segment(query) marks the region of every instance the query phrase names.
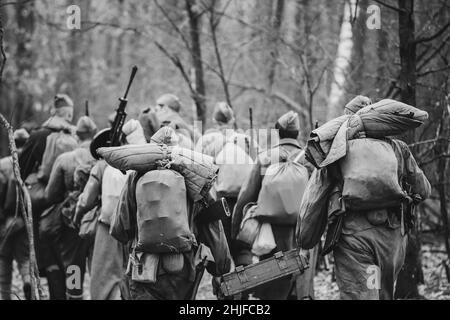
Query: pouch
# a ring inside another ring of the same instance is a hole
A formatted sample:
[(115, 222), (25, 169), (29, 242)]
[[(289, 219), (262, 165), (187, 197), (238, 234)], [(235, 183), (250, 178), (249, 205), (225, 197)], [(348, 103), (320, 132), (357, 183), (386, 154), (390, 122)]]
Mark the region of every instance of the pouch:
[(178, 273), (182, 271), (184, 266), (184, 257), (182, 253), (169, 253), (167, 254), (163, 254), (161, 255), (162, 263), (162, 267), (166, 273), (171, 274), (173, 274)]
[(131, 276), (132, 281), (149, 284), (156, 283), (157, 279), (157, 275), (160, 257), (158, 254), (138, 253), (134, 252), (130, 254), (126, 273)]

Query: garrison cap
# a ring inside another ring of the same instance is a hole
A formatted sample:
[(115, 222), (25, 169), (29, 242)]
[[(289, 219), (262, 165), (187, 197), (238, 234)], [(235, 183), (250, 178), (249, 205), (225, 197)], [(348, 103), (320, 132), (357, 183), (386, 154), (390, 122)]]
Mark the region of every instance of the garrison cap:
[(344, 109), (346, 114), (354, 114), (358, 112), (361, 109), (367, 106), (372, 104), (372, 103), (371, 99), (365, 96), (359, 95), (353, 99), (346, 105)]
[(54, 99), (54, 106), (56, 109), (65, 107), (69, 107), (73, 108), (74, 106), (74, 104), (72, 100), (68, 95), (64, 94), (57, 94)]
[(280, 117), (277, 122), (278, 123), (280, 128), (286, 131), (299, 131), (300, 129), (300, 123), (299, 118), (297, 113), (292, 111), (289, 111), (289, 112)]
[(86, 116), (82, 116), (78, 121), (77, 123), (76, 130), (77, 133), (94, 133), (97, 131), (97, 127), (95, 123), (90, 117)]
[(234, 112), (232, 108), (225, 102), (218, 102), (215, 106), (213, 117), (217, 122), (224, 123), (228, 123), (234, 119)]
[(179, 112), (180, 112), (181, 107), (181, 103), (179, 99), (176, 95), (172, 94), (164, 94), (158, 98), (156, 102), (158, 106), (167, 106), (174, 111), (178, 113)]

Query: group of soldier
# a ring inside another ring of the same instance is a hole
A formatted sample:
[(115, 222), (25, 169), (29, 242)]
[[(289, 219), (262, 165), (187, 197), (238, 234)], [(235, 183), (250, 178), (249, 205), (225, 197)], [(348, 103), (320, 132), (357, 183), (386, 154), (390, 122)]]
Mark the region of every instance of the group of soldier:
[[(133, 186), (134, 175), (114, 176), (105, 160), (95, 160), (89, 149), (91, 142), (98, 130), (94, 121), (86, 115), (77, 120), (76, 127), (72, 125), (74, 104), (67, 95), (58, 94), (55, 99), (51, 117), (38, 129), (29, 133), (23, 129), (16, 130), (15, 136), (22, 179), (33, 189), (37, 180), (43, 187), (42, 203), (32, 203), (35, 220), (36, 247), (40, 276), (47, 278), (50, 299), (83, 299), (83, 286), (69, 286), (67, 280), (73, 273), (71, 266), (78, 266), (82, 283), (85, 272), (90, 274), (90, 298), (98, 300), (138, 299), (186, 299), (193, 287), (197, 263), (195, 250), (163, 260), (156, 271), (158, 276), (156, 283), (143, 283), (132, 279), (127, 271), (130, 253), (134, 244), (126, 239), (117, 239), (111, 231), (111, 225), (117, 210), (132, 210), (136, 203)], [(333, 248), (336, 278), (342, 299), (393, 299), (394, 285), (405, 258), (407, 235), (404, 230), (402, 216), (396, 207), (364, 212), (348, 212), (345, 217), (339, 243)], [(222, 300), (219, 276), (234, 270), (236, 266), (253, 264), (255, 256), (248, 247), (236, 240), (247, 205), (257, 201), (266, 168), (280, 160), (271, 156), (270, 148), (254, 156), (255, 165), (242, 186), (238, 196), (226, 198), (233, 215), (213, 223), (193, 226), (198, 242), (206, 245), (212, 252), (215, 262), (207, 268), (213, 276), (213, 293)], [(213, 127), (202, 134), (189, 125), (180, 125), (158, 120), (158, 111), (165, 110), (179, 114), (183, 106), (175, 95), (167, 94), (158, 99), (155, 106), (141, 111), (138, 119), (129, 121), (123, 128), (126, 144), (150, 143), (158, 140), (159, 129), (167, 125), (179, 133), (179, 142), (187, 140), (194, 150), (212, 156), (217, 155), (216, 144), (208, 133), (215, 132), (225, 134), (225, 130), (236, 130), (234, 111), (224, 102), (216, 103), (213, 115)], [(15, 216), (17, 203), (16, 184), (12, 168), (12, 157), (0, 159), (0, 224), (8, 225), (13, 217), (14, 231), (0, 239), (0, 289), (2, 299), (10, 299), (13, 268), (13, 260), (17, 261), (26, 299), (31, 297), (28, 237), (24, 227)], [(279, 279), (258, 288), (250, 294), (261, 299), (314, 299), (314, 280), (318, 249), (307, 251), (311, 267), (302, 274)], [(300, 123), (298, 115), (291, 111), (280, 117), (273, 127), (278, 131), (277, 155), (288, 157), (299, 154), (303, 148), (300, 144)], [(40, 237), (40, 223), (52, 214), (52, 209), (65, 202), (70, 197), (76, 197), (76, 206), (70, 223), (62, 223), (54, 237)], [(408, 151), (399, 156), (404, 160), (401, 175), (423, 200), (431, 193), (429, 183), (411, 155)], [(295, 226), (271, 223), (276, 247), (269, 255), (258, 257), (262, 260), (279, 251), (288, 251), (297, 247), (295, 236)], [(99, 212), (95, 238), (90, 240), (80, 238), (78, 230), (84, 217), (98, 207)], [(367, 267), (376, 265), (380, 271), (380, 288), (367, 287)], [(347, 105), (345, 113), (356, 113), (365, 104), (353, 101)], [(308, 163), (304, 155), (298, 161), (307, 168), (310, 175), (318, 175), (318, 170)], [(53, 142), (53, 157), (44, 155)], [(233, 299), (249, 299), (245, 293)], [(175, 273), (166, 270), (179, 267)], [(408, 149), (404, 143), (395, 140), (399, 144)], [(115, 190), (104, 190), (107, 185)]]

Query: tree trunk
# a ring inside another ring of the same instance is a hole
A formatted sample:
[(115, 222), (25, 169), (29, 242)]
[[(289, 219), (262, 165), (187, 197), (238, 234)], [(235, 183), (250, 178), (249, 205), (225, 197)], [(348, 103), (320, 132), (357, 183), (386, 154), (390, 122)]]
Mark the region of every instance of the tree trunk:
[(32, 39), (35, 28), (34, 7), (34, 2), (18, 2), (16, 9), (16, 16), (18, 32), (17, 37), (17, 45), (14, 60), (16, 62), (17, 70), (17, 96), (16, 94), (17, 100), (14, 106), (14, 114), (12, 124), (14, 128), (18, 127), (24, 120), (30, 118), (32, 115), (32, 106), (33, 98), (26, 88), (20, 84), (23, 79), (29, 78), (29, 73), (32, 71), (34, 62), (34, 54), (30, 49), (29, 43)]
[(276, 67), (278, 63), (277, 61), (279, 53), (278, 46), (280, 34), (281, 24), (282, 26), (283, 15), (285, 4), (285, 0), (277, 0), (276, 3), (275, 14), (272, 19), (272, 30), (270, 40), (270, 44), (272, 48), (271, 52), (272, 58), (270, 62), (268, 74), (268, 92), (271, 93), (275, 81)]
[(366, 29), (367, 31), (366, 23), (367, 15), (366, 13), (368, 5), (368, 0), (361, 0), (359, 4), (359, 14), (352, 26), (353, 40), (353, 47), (351, 59), (350, 72), (350, 79), (347, 88), (347, 92), (349, 92), (352, 96), (361, 94), (364, 89), (363, 80), (363, 72), (365, 68), (364, 50), (366, 45)]
[[(416, 104), (416, 50), (415, 37), (414, 8), (414, 0), (398, 0), (399, 16), (399, 34), (400, 62), (401, 66), (399, 82), (400, 90), (400, 94), (402, 102), (415, 106)], [(419, 283), (423, 282), (423, 273), (421, 265), (421, 248), (420, 237), (416, 226), (410, 233), (404, 267), (401, 269), (397, 282), (395, 297), (398, 299), (412, 299), (420, 297), (418, 290)], [(407, 143), (414, 141), (414, 131), (405, 138)]]
[(197, 110), (197, 119), (204, 124), (206, 123), (206, 106), (205, 102), (206, 90), (204, 79), (204, 74), (202, 60), (202, 54), (200, 37), (201, 27), (201, 17), (196, 9), (196, 0), (186, 0), (186, 9), (188, 14), (190, 31), (191, 45), (191, 54), (192, 62), (195, 72), (195, 83), (196, 93), (193, 98), (195, 102)]
[(343, 111), (340, 104), (344, 91), (346, 83), (346, 78), (350, 60), (351, 58), (353, 47), (353, 42), (352, 27), (351, 23), (352, 15), (355, 10), (356, 0), (352, 0), (349, 2), (345, 2), (344, 9), (344, 14), (340, 32), (338, 48), (334, 65), (334, 81), (332, 84), (329, 95), (327, 118), (331, 119), (341, 115)]

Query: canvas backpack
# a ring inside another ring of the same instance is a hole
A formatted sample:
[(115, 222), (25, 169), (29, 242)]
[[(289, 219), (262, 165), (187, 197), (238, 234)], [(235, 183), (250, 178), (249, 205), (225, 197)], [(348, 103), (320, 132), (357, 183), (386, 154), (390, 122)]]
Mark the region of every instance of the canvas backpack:
[(138, 179), (136, 183), (137, 233), (137, 242), (135, 248), (136, 252), (155, 253), (178, 253), (187, 252), (192, 250), (192, 246), (196, 244), (195, 238), (190, 228), (188, 213), (186, 185), (183, 176), (177, 172), (169, 169), (156, 169), (148, 172)]
[(273, 223), (285, 225), (295, 225), (300, 207), (302, 198), (309, 178), (308, 170), (298, 162), (304, 154), (304, 151), (290, 157), (286, 157), (279, 162), (271, 164), (267, 169), (264, 176), (258, 199), (258, 216), (263, 216)]
[(399, 161), (392, 146), (389, 142), (380, 139), (364, 138), (349, 141), (347, 154), (345, 158), (341, 159), (339, 163), (343, 180), (343, 186), (342, 197), (347, 208), (354, 210), (370, 210), (398, 206), (407, 196), (400, 184), (399, 179)]
[(99, 220), (103, 223), (110, 225), (113, 213), (119, 201), (122, 190), (126, 182), (128, 175), (124, 175), (121, 171), (112, 167), (108, 165), (105, 169), (102, 180), (102, 189), (101, 200), (102, 206)]
[(200, 138), (195, 147), (196, 151), (216, 158), (217, 156), (223, 148), (226, 143), (226, 137), (222, 132), (218, 131), (211, 131), (206, 133)]
[(74, 150), (78, 144), (75, 138), (70, 134), (62, 130), (63, 131), (54, 132), (49, 135), (46, 140), (46, 147), (43, 156), (41, 165), (39, 169), (38, 176), (39, 179), (47, 182), (50, 176), (52, 168), (58, 156), (64, 153)]
[[(237, 135), (231, 138), (225, 145), (216, 157), (215, 162), (219, 166), (219, 170), (215, 186), (214, 186), (218, 196), (223, 197), (238, 197), (241, 188), (250, 174), (255, 163), (245, 150), (249, 150), (246, 146), (248, 141), (245, 139), (240, 141)], [(244, 146), (242, 146), (242, 142), (246, 142)]]

